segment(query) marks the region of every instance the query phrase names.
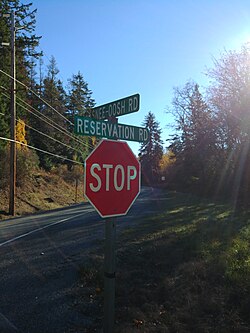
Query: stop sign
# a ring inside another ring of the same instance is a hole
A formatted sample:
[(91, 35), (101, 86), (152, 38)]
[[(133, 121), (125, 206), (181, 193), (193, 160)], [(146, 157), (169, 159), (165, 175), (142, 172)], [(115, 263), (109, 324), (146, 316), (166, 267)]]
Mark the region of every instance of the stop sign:
[(117, 216), (126, 215), (136, 198), (140, 192), (140, 164), (126, 142), (107, 140), (102, 140), (98, 145), (85, 160), (85, 168), (84, 191), (87, 198), (103, 218)]

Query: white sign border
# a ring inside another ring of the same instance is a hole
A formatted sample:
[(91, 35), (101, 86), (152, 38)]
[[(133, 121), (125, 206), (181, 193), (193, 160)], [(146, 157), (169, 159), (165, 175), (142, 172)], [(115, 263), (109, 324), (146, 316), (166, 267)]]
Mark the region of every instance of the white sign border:
[(126, 144), (133, 155), (135, 154), (133, 152), (126, 141), (115, 140), (109, 139), (102, 139), (95, 148), (88, 156), (85, 160), (84, 163), (84, 196), (88, 201), (95, 209), (101, 217), (105, 219), (108, 218), (123, 216), (127, 215), (128, 212), (141, 192), (141, 165), (139, 161), (137, 160), (138, 161), (139, 169), (139, 190), (137, 194), (126, 211), (126, 212), (120, 214), (104, 215), (103, 215), (91, 201), (86, 194), (86, 161), (104, 141), (118, 142), (122, 142)]

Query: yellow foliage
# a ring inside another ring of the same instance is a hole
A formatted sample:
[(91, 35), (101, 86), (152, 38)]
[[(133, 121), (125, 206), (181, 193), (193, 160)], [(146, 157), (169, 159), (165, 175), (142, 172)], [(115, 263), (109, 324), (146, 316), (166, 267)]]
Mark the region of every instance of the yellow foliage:
[(162, 172), (167, 170), (169, 166), (173, 165), (175, 163), (176, 159), (174, 153), (170, 150), (164, 154), (163, 155), (161, 160), (160, 161), (159, 165), (160, 169)]
[[(25, 123), (23, 120), (18, 120), (16, 127), (16, 141), (20, 142), (27, 145), (27, 141), (25, 137), (26, 136)], [(17, 144), (17, 148), (20, 149), (26, 149), (28, 148), (20, 144)]]
[(97, 141), (96, 137), (91, 137), (92, 143), (95, 148)]

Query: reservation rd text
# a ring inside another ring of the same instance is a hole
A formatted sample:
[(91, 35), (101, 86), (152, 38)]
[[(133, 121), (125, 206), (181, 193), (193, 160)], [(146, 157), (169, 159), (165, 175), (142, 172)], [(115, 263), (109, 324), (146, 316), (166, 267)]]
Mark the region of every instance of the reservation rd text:
[(132, 126), (124, 124), (117, 123), (113, 123), (106, 121), (100, 121), (87, 117), (83, 117), (77, 116), (75, 119), (75, 133), (79, 135), (93, 136), (106, 138), (111, 139), (116, 139), (132, 141), (141, 142), (147, 142), (149, 138), (149, 133), (148, 129), (140, 127)]

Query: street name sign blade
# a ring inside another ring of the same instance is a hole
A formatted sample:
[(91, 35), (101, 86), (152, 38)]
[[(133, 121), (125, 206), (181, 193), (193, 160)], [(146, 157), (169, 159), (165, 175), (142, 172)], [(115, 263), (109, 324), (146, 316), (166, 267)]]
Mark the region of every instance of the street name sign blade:
[(139, 110), (140, 102), (140, 96), (139, 94), (135, 94), (130, 96), (99, 106), (91, 109), (91, 116), (95, 119), (100, 120), (104, 120), (112, 117), (116, 117), (131, 113), (136, 112)]
[(105, 218), (126, 215), (128, 211), (139, 194), (140, 192), (140, 179), (141, 175), (139, 162), (126, 142), (109, 140), (103, 139), (85, 160), (84, 187), (84, 192), (86, 197), (98, 212), (101, 217)]
[(114, 123), (106, 121), (96, 120), (92, 118), (87, 117), (75, 116), (75, 128), (74, 130), (75, 134), (80, 135), (91, 136), (102, 137), (110, 139), (116, 139), (132, 141), (141, 142), (147, 142), (149, 139), (149, 132), (147, 128), (145, 128), (123, 124), (118, 123)]

